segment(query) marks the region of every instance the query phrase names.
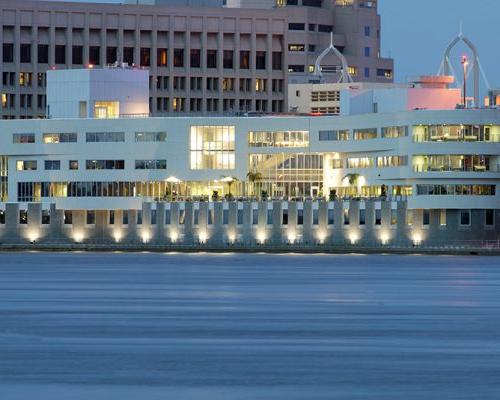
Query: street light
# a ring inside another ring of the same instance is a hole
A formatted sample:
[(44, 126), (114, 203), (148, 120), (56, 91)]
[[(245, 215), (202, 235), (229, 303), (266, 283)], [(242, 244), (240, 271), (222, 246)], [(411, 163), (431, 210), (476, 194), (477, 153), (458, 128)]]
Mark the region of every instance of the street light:
[(466, 89), (467, 81), (466, 83), (467, 78), (467, 74), (468, 60), (467, 55), (463, 55), (462, 58), (461, 63), (463, 67), (463, 104), (465, 109), (466, 107)]

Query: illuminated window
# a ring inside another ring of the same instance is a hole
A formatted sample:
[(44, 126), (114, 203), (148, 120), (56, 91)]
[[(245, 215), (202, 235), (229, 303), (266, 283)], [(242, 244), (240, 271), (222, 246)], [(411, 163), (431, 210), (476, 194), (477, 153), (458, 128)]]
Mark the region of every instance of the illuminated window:
[(190, 132), (190, 161), (191, 169), (218, 169), (223, 170), (235, 168), (235, 126), (192, 126)]
[(7, 95), (4, 93), (2, 93), (2, 97), (1, 99), (2, 103), (2, 107), (4, 107), (4, 109), (7, 105)]
[(110, 102), (96, 101), (94, 107), (94, 118), (119, 118), (119, 102)]
[(44, 133), (43, 136), (43, 143), (47, 144), (68, 143), (76, 143), (77, 141), (77, 133), (71, 132), (73, 133)]
[(358, 70), (356, 66), (349, 66), (348, 69), (348, 74), (352, 76), (356, 76), (358, 72)]
[(37, 161), (35, 160), (19, 160), (17, 161), (16, 162), (16, 168), (18, 171), (37, 170)]
[(250, 147), (309, 147), (309, 131), (250, 131), (248, 134), (248, 142)]

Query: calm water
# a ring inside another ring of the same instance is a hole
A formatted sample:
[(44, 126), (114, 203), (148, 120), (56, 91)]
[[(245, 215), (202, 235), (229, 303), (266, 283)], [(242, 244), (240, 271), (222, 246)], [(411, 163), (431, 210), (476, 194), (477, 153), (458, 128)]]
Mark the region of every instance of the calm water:
[(427, 256), (287, 255), (72, 254), (21, 253), (0, 255), (0, 399), (100, 400), (197, 399), (500, 399), (500, 258)]

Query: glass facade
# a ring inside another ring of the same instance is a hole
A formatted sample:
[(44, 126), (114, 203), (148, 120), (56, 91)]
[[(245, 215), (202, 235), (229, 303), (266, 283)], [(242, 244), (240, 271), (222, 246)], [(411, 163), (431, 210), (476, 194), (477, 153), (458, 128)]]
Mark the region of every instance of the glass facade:
[(474, 142), (478, 141), (493, 142), (500, 142), (500, 126), (488, 125), (419, 125), (413, 127), (413, 138), (414, 142), (457, 142)]
[(190, 133), (190, 167), (194, 170), (206, 169), (219, 170), (229, 170), (235, 168), (235, 126), (191, 126)]
[(267, 147), (290, 148), (309, 147), (309, 131), (252, 131), (248, 133), (248, 143), (250, 147)]

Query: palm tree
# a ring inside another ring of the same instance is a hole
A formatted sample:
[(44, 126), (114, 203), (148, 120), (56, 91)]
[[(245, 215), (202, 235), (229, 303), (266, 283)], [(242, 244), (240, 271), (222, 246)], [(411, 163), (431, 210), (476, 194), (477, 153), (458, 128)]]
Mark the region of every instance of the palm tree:
[(223, 176), (221, 180), (222, 182), (227, 183), (228, 187), (228, 195), (230, 198), (232, 197), (231, 188), (234, 182), (239, 181), (239, 179), (238, 178), (231, 176)]
[[(351, 173), (344, 176), (343, 180), (346, 178), (351, 186), (352, 187), (356, 189), (357, 187), (358, 181), (360, 177), (360, 174), (356, 173)], [(357, 193), (357, 190), (356, 191)]]
[(251, 171), (247, 173), (247, 175), (248, 181), (252, 183), (252, 191), (255, 196), (255, 184), (261, 181), (263, 177), (261, 173), (256, 171)]

